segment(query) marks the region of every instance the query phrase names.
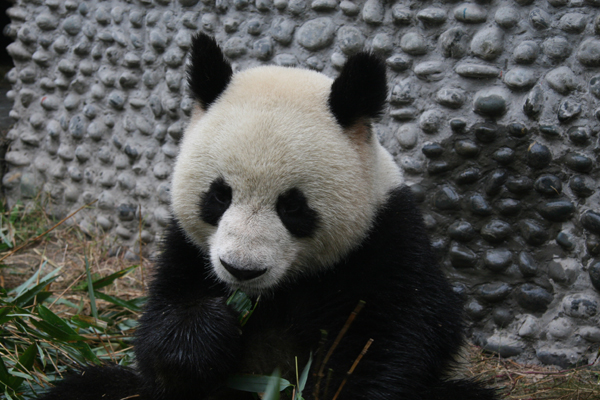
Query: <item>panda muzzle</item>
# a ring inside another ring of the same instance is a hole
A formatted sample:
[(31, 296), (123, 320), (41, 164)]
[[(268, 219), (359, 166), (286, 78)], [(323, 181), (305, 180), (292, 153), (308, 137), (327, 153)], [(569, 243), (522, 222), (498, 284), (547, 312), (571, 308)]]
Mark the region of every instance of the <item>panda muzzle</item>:
[(262, 269), (248, 268), (239, 268), (230, 264), (226, 262), (221, 259), (219, 259), (224, 268), (233, 276), (237, 279), (241, 281), (247, 281), (258, 277), (262, 275), (267, 272), (267, 268)]

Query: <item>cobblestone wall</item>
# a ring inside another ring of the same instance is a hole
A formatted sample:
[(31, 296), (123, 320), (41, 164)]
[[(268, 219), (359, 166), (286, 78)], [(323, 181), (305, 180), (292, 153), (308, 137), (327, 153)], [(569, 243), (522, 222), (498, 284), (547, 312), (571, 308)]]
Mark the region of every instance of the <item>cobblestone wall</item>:
[(141, 241), (153, 242), (168, 219), (169, 179), (179, 140), (193, 104), (184, 89), (184, 64), (192, 33), (202, 30), (216, 36), (236, 69), (266, 63), (315, 69), (334, 76), (348, 55), (366, 48), (382, 55), (389, 65), (390, 109), (377, 127), (378, 135), (403, 168), (423, 208), (434, 246), (458, 290), (467, 296), (467, 312), (474, 322), (473, 339), (503, 355), (567, 366), (590, 361), (599, 347), (600, 259), (599, 151), (600, 87), (600, 0), (497, 0), (466, 3), (447, 1), (247, 0), (111, 0), (100, 1), (20, 0), (9, 11), (12, 23), (6, 30), (15, 40), (8, 48), (17, 66), (7, 75), (13, 87), (8, 96), (15, 101), (11, 116), (17, 122), (8, 135), (12, 143), (6, 158), (10, 168), (2, 181), (10, 201), (33, 197), (41, 192), (52, 201), (51, 211), (59, 216), (98, 198), (97, 209), (77, 215), (77, 223), (88, 232), (109, 231), (131, 245), (138, 240), (138, 220), (143, 219)]

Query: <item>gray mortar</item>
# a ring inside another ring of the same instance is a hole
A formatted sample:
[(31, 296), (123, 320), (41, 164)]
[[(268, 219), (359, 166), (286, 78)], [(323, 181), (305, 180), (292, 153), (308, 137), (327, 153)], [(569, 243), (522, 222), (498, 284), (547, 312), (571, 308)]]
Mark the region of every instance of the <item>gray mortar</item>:
[(470, 3), (413, 0), (404, 2), (316, 0), (114, 0), (98, 1), (20, 0), (8, 11), (13, 23), (6, 30), (16, 41), (8, 47), (16, 66), (8, 75), (13, 89), (7, 94), (15, 103), (10, 115), (17, 122), (7, 135), (12, 144), (6, 158), (10, 168), (2, 182), (10, 202), (42, 194), (52, 204), (48, 211), (60, 217), (97, 198), (96, 208), (76, 215), (76, 224), (91, 234), (106, 230), (128, 245), (138, 246), (138, 220), (143, 219), (142, 242), (153, 243), (169, 219), (169, 181), (182, 132), (193, 103), (186, 93), (184, 64), (192, 33), (201, 30), (217, 37), (237, 71), (263, 63), (312, 68), (334, 77), (349, 55), (366, 48), (388, 59), (391, 107), (376, 127), (377, 134), (401, 166), (422, 207), (433, 244), (457, 291), (465, 295), (474, 341), (502, 355), (567, 367), (593, 361), (600, 342), (600, 224), (598, 146), (600, 107), (600, 2), (581, 0), (483, 0)]

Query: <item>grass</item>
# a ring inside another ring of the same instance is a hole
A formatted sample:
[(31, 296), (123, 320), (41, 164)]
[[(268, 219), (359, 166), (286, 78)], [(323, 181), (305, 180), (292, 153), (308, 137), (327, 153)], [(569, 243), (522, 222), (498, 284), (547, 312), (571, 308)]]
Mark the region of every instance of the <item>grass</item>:
[[(64, 221), (51, 231), (46, 232), (59, 222), (46, 215), (43, 207), (36, 201), (23, 205), (19, 205), (10, 210), (0, 209), (0, 309), (0, 397), (22, 400), (33, 399), (67, 371), (82, 364), (106, 362), (129, 364), (133, 361), (132, 338), (144, 299), (146, 280), (151, 264), (145, 257), (134, 261), (125, 261), (122, 249), (108, 236), (90, 237), (79, 230), (70, 220)], [(555, 368), (521, 364), (486, 353), (472, 345), (463, 375), (476, 377), (489, 385), (499, 388), (508, 400), (587, 400), (600, 399), (600, 368), (598, 364), (562, 371)], [(269, 395), (262, 398), (277, 399), (277, 379), (257, 379), (262, 384), (271, 382)], [(251, 313), (251, 304), (244, 303), (241, 309)], [(232, 383), (238, 385), (249, 385), (243, 380)], [(307, 376), (300, 373), (300, 383)], [(343, 390), (338, 398), (344, 400)], [(279, 382), (281, 389), (286, 383)], [(23, 244), (27, 245), (15, 252)]]

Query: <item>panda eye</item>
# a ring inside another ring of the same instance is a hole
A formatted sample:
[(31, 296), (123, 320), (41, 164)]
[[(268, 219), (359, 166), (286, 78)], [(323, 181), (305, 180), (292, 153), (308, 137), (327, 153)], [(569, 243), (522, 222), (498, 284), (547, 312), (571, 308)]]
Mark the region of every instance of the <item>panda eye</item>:
[(214, 200), (224, 206), (229, 206), (229, 205), (231, 201), (231, 188), (227, 186), (221, 186), (215, 189), (211, 194), (214, 198)]
[(208, 191), (203, 194), (200, 201), (200, 216), (203, 221), (212, 225), (216, 226), (221, 217), (230, 206), (232, 199), (232, 188), (221, 178), (214, 180), (211, 184)]
[(308, 237), (312, 235), (316, 229), (318, 224), (318, 216), (316, 212), (309, 207), (307, 200), (303, 193), (298, 188), (293, 188), (284, 193), (279, 196), (276, 206), (277, 213), (285, 227), (293, 235), (297, 237)]

